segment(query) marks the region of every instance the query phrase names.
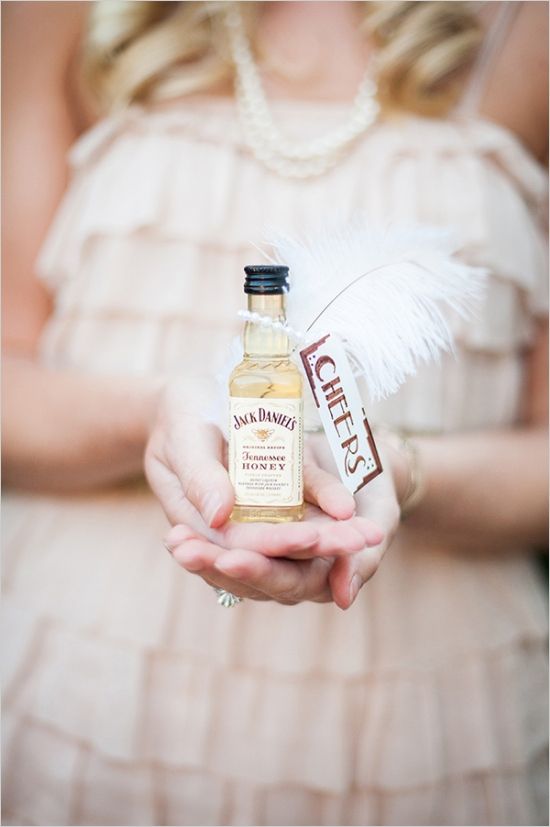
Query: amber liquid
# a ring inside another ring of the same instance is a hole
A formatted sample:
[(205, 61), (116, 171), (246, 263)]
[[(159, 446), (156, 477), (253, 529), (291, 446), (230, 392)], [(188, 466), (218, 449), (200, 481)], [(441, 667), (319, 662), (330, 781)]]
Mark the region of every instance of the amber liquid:
[[(302, 378), (298, 369), (289, 359), (291, 344), (284, 332), (253, 322), (247, 322), (244, 335), (244, 359), (232, 372), (229, 382), (229, 393), (231, 397), (266, 399), (302, 399)], [(235, 505), (230, 519), (241, 522), (284, 522), (300, 520), (304, 512), (304, 504), (289, 506), (278, 506), (276, 502), (271, 505)], [(249, 310), (284, 322), (284, 295), (262, 296), (249, 295)]]

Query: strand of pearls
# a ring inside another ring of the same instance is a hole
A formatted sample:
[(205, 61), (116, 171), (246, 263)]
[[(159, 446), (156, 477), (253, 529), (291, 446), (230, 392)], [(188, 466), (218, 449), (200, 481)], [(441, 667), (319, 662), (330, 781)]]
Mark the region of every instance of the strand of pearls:
[(307, 178), (321, 175), (333, 167), (346, 151), (350, 150), (355, 141), (371, 126), (378, 116), (379, 108), (376, 98), (377, 86), (369, 70), (361, 81), (346, 123), (324, 136), (305, 142), (291, 141), (284, 136), (274, 122), (237, 3), (230, 3), (225, 19), (232, 59), (236, 70), (236, 97), (239, 114), (247, 143), (257, 160), (269, 169), (284, 177), (295, 178)]
[(297, 342), (301, 342), (305, 340), (304, 334), (295, 330), (287, 324), (271, 317), (262, 315), (256, 312), (245, 310), (239, 310), (237, 315), (243, 319), (260, 325), (263, 327), (268, 327), (275, 330), (284, 332), (288, 337)]

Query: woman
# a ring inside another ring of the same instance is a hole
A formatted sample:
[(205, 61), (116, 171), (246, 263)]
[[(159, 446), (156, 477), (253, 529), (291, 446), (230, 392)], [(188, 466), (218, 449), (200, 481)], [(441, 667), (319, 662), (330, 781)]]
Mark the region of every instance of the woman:
[[(88, 24), (86, 4), (11, 4), (6, 10), (5, 413), (5, 480), (13, 486), (6, 503), (5, 554), (6, 667), (4, 813), (11, 823), (210, 824), (531, 824), (545, 821), (545, 608), (527, 551), (545, 536), (545, 347), (544, 250), (539, 210), (545, 201), (545, 4), (345, 3), (264, 3), (227, 22), (225, 5), (100, 4)], [(209, 376), (236, 328), (242, 269), (266, 220), (296, 228), (337, 204), (350, 214), (361, 208), (375, 221), (410, 220), (448, 225), (460, 233), (463, 255), (492, 269), (487, 297), (476, 319), (456, 331), (460, 359), (424, 371), (370, 417), (397, 431), (380, 443), (390, 469), (354, 503), (331, 474), (322, 440), (311, 441), (306, 485), (313, 515), (301, 524), (272, 527), (227, 525), (232, 502), (218, 431), (203, 421)], [(319, 170), (289, 167), (283, 151), (266, 154), (266, 127), (253, 119), (261, 102), (242, 99), (257, 62), (276, 126), (297, 138), (354, 126), (346, 111), (368, 66), (376, 78), (384, 116), (323, 154)], [(74, 65), (83, 28), (88, 86), (74, 84)], [(156, 551), (166, 527), (162, 508), (173, 526), (165, 538), (174, 559), (195, 576), (180, 572)], [(227, 612), (204, 581), (246, 598)], [(80, 131), (96, 120), (71, 151), (72, 177), (66, 193), (65, 155)], [(93, 113), (90, 91), (114, 108), (104, 119)], [(160, 505), (138, 479), (146, 444), (146, 471)], [(238, 74), (243, 117), (237, 118), (232, 80)], [(415, 510), (396, 528), (402, 503)], [(396, 429), (414, 433), (405, 443)]]

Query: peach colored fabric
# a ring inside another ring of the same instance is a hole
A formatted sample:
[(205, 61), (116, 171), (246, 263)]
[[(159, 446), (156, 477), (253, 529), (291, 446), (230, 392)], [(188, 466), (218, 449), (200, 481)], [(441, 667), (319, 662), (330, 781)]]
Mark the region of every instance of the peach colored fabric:
[[(330, 605), (281, 606), (247, 601), (231, 612), (220, 609), (208, 585), (177, 568), (161, 547), (165, 518), (143, 484), (130, 484), (95, 495), (58, 497), (8, 493), (4, 513), (4, 824), (230, 825), (543, 824), (546, 818), (546, 606), (538, 577), (528, 556), (465, 560), (424, 545), (404, 526), (378, 572), (347, 614)], [(468, 260), (490, 267), (490, 284), (484, 304), (470, 322), (450, 318), (457, 337), (457, 355), (423, 371), (394, 397), (370, 411), (372, 420), (438, 433), (506, 425), (516, 421), (523, 378), (522, 353), (532, 340), (536, 315), (546, 313), (544, 217), (546, 174), (508, 132), (479, 118), (448, 121), (410, 118), (376, 124), (341, 165), (317, 181), (285, 181), (265, 171), (246, 151), (231, 101), (199, 99), (148, 111), (137, 107), (100, 123), (72, 151), (73, 179), (37, 265), (55, 296), (55, 312), (42, 338), (42, 358), (46, 364), (97, 374), (193, 374), (215, 370), (240, 323), (242, 266), (258, 257), (249, 242), (258, 240), (267, 222), (295, 229), (337, 208), (343, 217), (361, 209), (374, 221), (422, 221), (452, 227)], [(343, 118), (339, 104), (275, 103), (278, 122), (299, 134), (322, 132)]]

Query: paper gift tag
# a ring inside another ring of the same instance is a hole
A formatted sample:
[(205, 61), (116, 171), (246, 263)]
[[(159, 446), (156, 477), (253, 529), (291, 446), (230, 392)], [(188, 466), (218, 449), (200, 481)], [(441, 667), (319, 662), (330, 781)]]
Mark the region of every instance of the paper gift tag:
[(382, 466), (364, 409), (362, 400), (342, 342), (332, 334), (327, 335), (302, 349), (300, 353), (322, 424), (343, 483), (354, 494), (382, 472)]

